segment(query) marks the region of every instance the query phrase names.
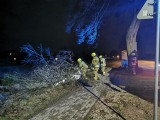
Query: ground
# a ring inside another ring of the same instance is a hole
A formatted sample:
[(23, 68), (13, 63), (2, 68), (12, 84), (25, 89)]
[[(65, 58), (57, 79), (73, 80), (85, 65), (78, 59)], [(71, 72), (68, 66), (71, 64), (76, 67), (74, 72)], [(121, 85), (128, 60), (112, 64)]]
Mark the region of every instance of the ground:
[[(139, 70), (137, 75), (133, 75), (127, 70), (126, 70), (119, 68), (120, 66), (120, 61), (116, 61), (110, 62), (110, 65), (113, 66), (112, 70), (110, 72), (110, 79), (112, 82), (114, 84), (124, 89), (128, 92), (137, 96), (152, 103), (153, 103), (154, 99), (154, 61), (148, 61), (140, 60), (138, 61), (139, 65)], [(160, 101), (160, 95), (159, 97), (159, 103)], [(160, 85), (160, 82), (159, 83)]]
[[(110, 72), (110, 80), (115, 84), (128, 92), (124, 93), (113, 90), (107, 89), (103, 95), (102, 94), (101, 100), (104, 101), (105, 105), (100, 102), (101, 101), (96, 102), (92, 109), (86, 117), (85, 119), (88, 120), (119, 120), (123, 119), (130, 120), (149, 120), (153, 119), (153, 110), (154, 80), (154, 62), (152, 61), (139, 61), (139, 65), (140, 69), (141, 69), (137, 75), (133, 75), (129, 72), (126, 70), (120, 68), (121, 62), (122, 61), (113, 61), (108, 63), (108, 66), (112, 67), (112, 69)], [(109, 106), (115, 110), (123, 116), (125, 118), (113, 118), (113, 114), (111, 109), (107, 106)], [(160, 118), (160, 114), (159, 112), (159, 116)]]
[[(152, 113), (153, 113), (153, 105), (152, 104), (146, 101), (139, 98), (138, 98), (135, 96), (127, 93), (123, 93), (123, 92), (115, 92), (114, 90), (108, 89), (103, 95), (101, 98), (102, 101), (104, 101), (104, 102), (106, 105), (102, 104), (102, 102), (99, 101), (96, 102), (91, 111), (88, 113), (87, 117), (85, 118), (85, 120), (151, 120), (153, 116)], [(121, 117), (118, 115), (119, 114), (124, 117)], [(115, 110), (116, 112), (112, 111)], [(118, 114), (115, 113), (117, 112)]]
[[(90, 78), (89, 84), (93, 86), (91, 87), (85, 85), (80, 82), (76, 83), (57, 87), (57, 89), (50, 87), (44, 89), (33, 91), (30, 97), (25, 96), (22, 98), (18, 98), (12, 103), (10, 107), (8, 105), (7, 111), (5, 111), (6, 117), (10, 118), (7, 120), (21, 120), (25, 119), (36, 120), (92, 120), (125, 120), (123, 119), (130, 120), (151, 120), (153, 115), (152, 116), (153, 110), (153, 106), (152, 102), (153, 102), (152, 96), (153, 88), (153, 66), (154, 62), (150, 61), (144, 62), (146, 61), (140, 61), (140, 65), (143, 69), (138, 75), (134, 76), (129, 72), (120, 68), (120, 61), (113, 61), (107, 64), (111, 67), (113, 67), (112, 70), (108, 67), (107, 72), (110, 73), (105, 76), (100, 76), (101, 79), (98, 81), (94, 81)], [(110, 83), (109, 80), (111, 80), (116, 86)]]
[(0, 110), (0, 120), (3, 118), (5, 120), (25, 120), (31, 117), (40, 112), (48, 107), (56, 101), (57, 101), (61, 98), (65, 96), (71, 91), (77, 89), (72, 83), (67, 83), (69, 84), (60, 85), (55, 87), (53, 86), (48, 86), (47, 88), (43, 88), (26, 92), (27, 93), (21, 92), (23, 93), (18, 93), (16, 94), (11, 96), (10, 99), (8, 99), (4, 105)]

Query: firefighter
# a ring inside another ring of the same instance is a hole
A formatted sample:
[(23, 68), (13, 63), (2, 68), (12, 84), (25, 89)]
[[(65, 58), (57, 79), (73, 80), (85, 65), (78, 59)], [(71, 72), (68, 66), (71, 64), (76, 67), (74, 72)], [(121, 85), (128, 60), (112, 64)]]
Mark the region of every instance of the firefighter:
[(94, 80), (100, 79), (99, 78), (98, 74), (99, 66), (99, 59), (96, 54), (97, 53), (92, 52), (94, 53), (91, 53), (92, 58), (93, 56), (91, 67), (93, 71), (94, 76)]
[(88, 70), (88, 66), (84, 61), (83, 62), (81, 58), (78, 58), (77, 61), (79, 65), (80, 70), (81, 70), (82, 76), (83, 77), (81, 78), (88, 79), (86, 76), (87, 68)]
[(137, 73), (137, 58), (135, 53), (133, 53), (135, 52), (131, 53), (131, 59), (132, 71), (133, 75), (136, 75)]
[(103, 58), (101, 54), (99, 57), (101, 70), (102, 74), (105, 75), (106, 62), (105, 58), (104, 57)]

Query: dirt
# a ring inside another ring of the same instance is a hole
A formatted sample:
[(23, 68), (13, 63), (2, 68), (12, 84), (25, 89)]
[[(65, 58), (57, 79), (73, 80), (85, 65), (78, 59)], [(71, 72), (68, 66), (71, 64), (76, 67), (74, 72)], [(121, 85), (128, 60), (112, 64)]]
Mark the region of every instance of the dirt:
[[(153, 104), (150, 103), (138, 97), (128, 93), (120, 92), (116, 92), (116, 91), (111, 89), (107, 89), (103, 95), (101, 96), (101, 100), (105, 103), (104, 105), (101, 101), (97, 101), (88, 114), (84, 120), (149, 120), (153, 119)], [(160, 117), (160, 112), (159, 115), (158, 117)]]

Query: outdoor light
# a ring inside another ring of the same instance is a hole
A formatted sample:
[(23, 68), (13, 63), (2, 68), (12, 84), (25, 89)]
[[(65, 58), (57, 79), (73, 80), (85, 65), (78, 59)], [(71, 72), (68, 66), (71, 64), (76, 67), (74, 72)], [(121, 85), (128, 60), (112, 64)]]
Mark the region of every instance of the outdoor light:
[(14, 61), (16, 61), (16, 58), (13, 58)]
[(8, 54), (11, 55), (12, 55), (12, 53)]

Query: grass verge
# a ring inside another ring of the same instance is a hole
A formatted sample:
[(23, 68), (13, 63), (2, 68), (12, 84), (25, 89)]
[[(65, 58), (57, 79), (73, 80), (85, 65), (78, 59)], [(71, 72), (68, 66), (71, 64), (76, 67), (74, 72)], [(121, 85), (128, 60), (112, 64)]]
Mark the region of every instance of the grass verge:
[(54, 102), (61, 98), (63, 95), (63, 97), (69, 93), (70, 91), (75, 90), (77, 86), (74, 86), (76, 85), (72, 83), (68, 83), (66, 84), (60, 85), (55, 87), (51, 86), (48, 87), (30, 91), (24, 94), (23, 96), (15, 95), (14, 98), (6, 103), (0, 111), (2, 116), (4, 116), (5, 117), (1, 117), (0, 120), (23, 120), (28, 119), (37, 114), (41, 111), (48, 107)]

